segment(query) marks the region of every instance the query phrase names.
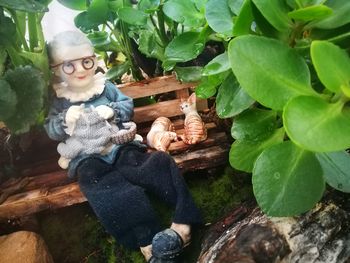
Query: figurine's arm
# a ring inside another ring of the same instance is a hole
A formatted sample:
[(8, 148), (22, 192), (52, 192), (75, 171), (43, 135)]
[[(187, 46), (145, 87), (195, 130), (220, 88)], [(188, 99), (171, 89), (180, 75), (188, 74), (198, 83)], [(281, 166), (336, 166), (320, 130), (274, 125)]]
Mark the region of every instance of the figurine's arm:
[(57, 102), (58, 101), (54, 101), (51, 108), (47, 118), (46, 118), (45, 122), (44, 127), (49, 137), (54, 140), (61, 141), (65, 140), (68, 136), (64, 130), (66, 127), (64, 123), (65, 123), (66, 110), (60, 108), (60, 107)]
[(115, 119), (117, 122), (125, 122), (130, 121), (133, 116), (133, 111), (134, 107), (132, 98), (129, 97), (125, 95), (117, 88), (111, 83), (107, 81), (106, 86), (106, 94), (107, 98), (111, 101), (108, 106), (112, 108), (114, 110), (115, 114)]

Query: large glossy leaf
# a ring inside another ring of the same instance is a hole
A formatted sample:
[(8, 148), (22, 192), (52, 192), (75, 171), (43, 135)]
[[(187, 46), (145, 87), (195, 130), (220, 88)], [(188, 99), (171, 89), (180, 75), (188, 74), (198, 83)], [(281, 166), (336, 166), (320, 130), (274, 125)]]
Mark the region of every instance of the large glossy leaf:
[(166, 61), (167, 60), (174, 62), (185, 62), (195, 58), (203, 51), (205, 45), (204, 41), (200, 37), (200, 32), (186, 32), (174, 38), (168, 45), (165, 50)]
[(339, 27), (344, 25), (350, 22), (350, 1), (346, 0), (333, 0), (331, 1), (327, 1), (326, 0), (325, 5), (329, 7), (333, 10), (333, 14), (330, 16), (316, 23), (312, 24), (311, 25), (315, 27), (326, 29), (330, 29)]
[(284, 132), (283, 128), (280, 128), (273, 133), (268, 137), (260, 137), (260, 139), (252, 141), (250, 140), (236, 140), (231, 146), (229, 154), (229, 159), (230, 165), (236, 169), (241, 170), (247, 172), (252, 172), (255, 162), (259, 155), (267, 148), (271, 146), (283, 142)]
[(107, 79), (112, 80), (118, 79), (122, 77), (122, 75), (126, 73), (130, 68), (130, 64), (127, 60), (127, 62), (123, 62), (125, 63), (115, 65), (107, 71), (106, 76)]
[(336, 189), (345, 192), (350, 193), (350, 158), (349, 154), (345, 151), (338, 151), (340, 152), (322, 153), (317, 153), (316, 156), (320, 162), (322, 168), (324, 172), (324, 176), (327, 183)]
[(224, 72), (230, 69), (230, 65), (227, 52), (226, 52), (217, 56), (208, 63), (204, 68), (202, 73), (204, 76), (213, 75), (223, 72)]
[(75, 10), (86, 10), (87, 8), (87, 1), (85, 0), (73, 0), (75, 1), (69, 0), (56, 0), (60, 3), (66, 7)]
[(242, 112), (251, 106), (255, 102), (240, 86), (238, 82), (232, 73), (224, 80), (224, 82), (219, 86), (218, 93), (216, 97), (216, 112), (220, 118), (227, 118), (235, 116)]
[(301, 95), (316, 95), (316, 93), (311, 87), (309, 70), (303, 58), (298, 55), (295, 51), (277, 40), (269, 39), (264, 37), (252, 36), (239, 36), (232, 40), (229, 45), (229, 57), (232, 69), (243, 89), (253, 98), (263, 105), (276, 110), (282, 110), (287, 101), (296, 96)]
[(283, 115), (284, 126), (288, 135), (291, 139), (295, 143), (301, 147), (311, 151), (320, 152), (329, 152), (342, 150), (350, 147), (350, 109), (343, 104), (340, 100), (336, 103), (329, 103), (321, 98), (310, 96), (301, 96), (292, 99), (286, 106)]
[(37, 118), (42, 108), (43, 104), (43, 93), (46, 88), (46, 84), (42, 76), (41, 72), (29, 66), (19, 67), (14, 70), (9, 70), (5, 73), (4, 78), (10, 85), (12, 90), (16, 93), (17, 99), (16, 109), (10, 119), (6, 120), (5, 125), (14, 133), (20, 133), (27, 132), (31, 125), (35, 124)]
[(176, 74), (176, 77), (179, 81), (184, 82), (195, 82), (200, 80), (201, 79), (201, 75), (202, 67), (194, 66), (190, 67), (175, 67), (174, 70)]
[(16, 105), (17, 103), (17, 98), (16, 94), (11, 88), (11, 87), (8, 82), (2, 79), (0, 79), (0, 121), (4, 121), (8, 119), (14, 114)]
[(148, 15), (142, 11), (135, 9), (131, 7), (125, 7), (119, 9), (118, 14), (119, 18), (125, 22), (131, 25), (140, 26), (145, 25), (147, 22)]
[(272, 0), (268, 1), (264, 0), (252, 0), (253, 2), (259, 10), (263, 15), (269, 22), (272, 25), (279, 31), (286, 31), (290, 29), (292, 25), (292, 23), (290, 19), (287, 14), (288, 12), (288, 8), (284, 1), (278, 0)]
[(227, 0), (209, 0), (206, 4), (206, 12), (205, 16), (208, 23), (211, 28), (216, 32), (227, 35), (228, 36), (232, 36), (233, 28), (233, 14), (230, 9), (228, 5)]
[(325, 41), (313, 41), (311, 45), (311, 57), (318, 76), (324, 86), (329, 90), (337, 93), (341, 90), (341, 86), (346, 86), (350, 91), (350, 59), (346, 51), (341, 49), (337, 46), (329, 42)]
[(277, 112), (270, 110), (266, 110), (255, 108), (246, 111), (241, 114), (235, 118), (231, 128), (231, 136), (237, 140), (244, 140), (257, 141), (272, 134), (276, 128), (276, 118)]
[(324, 5), (318, 5), (314, 6), (310, 6), (292, 11), (288, 13), (288, 16), (293, 19), (298, 20), (305, 21), (318, 20), (323, 19), (331, 15), (332, 13), (332, 9)]
[(26, 1), (20, 0), (0, 0), (0, 6), (3, 7), (20, 11), (29, 12), (47, 12), (48, 10), (47, 6), (46, 5), (34, 0), (24, 0)]
[(234, 36), (238, 36), (248, 34), (251, 32), (251, 27), (254, 20), (254, 19), (251, 0), (245, 0), (238, 16), (235, 21), (233, 29), (233, 34)]
[(226, 78), (230, 72), (226, 71), (215, 75), (203, 76), (202, 75), (201, 82), (197, 86), (195, 92), (196, 90), (196, 95), (200, 98), (206, 99), (210, 97), (214, 96), (217, 90), (217, 86), (221, 84)]
[(164, 3), (163, 10), (164, 13), (173, 20), (184, 25), (191, 27), (198, 27), (203, 26), (205, 21), (204, 16), (204, 14), (199, 11), (193, 1), (183, 0), (169, 0)]
[(323, 171), (317, 159), (314, 154), (299, 148), (291, 142), (287, 141), (277, 145), (272, 146), (264, 151), (257, 159), (254, 166), (252, 179), (253, 183), (253, 189), (256, 200), (263, 211), (270, 216), (291, 216), (298, 215), (311, 209), (322, 196), (325, 186), (324, 180), (322, 176)]

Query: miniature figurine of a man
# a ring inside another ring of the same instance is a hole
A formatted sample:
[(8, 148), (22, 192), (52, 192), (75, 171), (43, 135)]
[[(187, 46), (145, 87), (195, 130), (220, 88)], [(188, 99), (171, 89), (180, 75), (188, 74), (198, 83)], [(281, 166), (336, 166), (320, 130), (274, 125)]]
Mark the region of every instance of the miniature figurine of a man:
[[(77, 177), (80, 188), (102, 224), (109, 233), (116, 238), (117, 242), (129, 248), (140, 248), (147, 262), (175, 262), (185, 245), (189, 243), (191, 235), (191, 226), (202, 223), (200, 213), (193, 200), (183, 178), (180, 174), (179, 170), (171, 156), (163, 152), (147, 153), (144, 145), (138, 141), (133, 141), (125, 144), (109, 146), (103, 153), (82, 154), (69, 161), (68, 172), (69, 177)], [(84, 34), (78, 31), (66, 31), (56, 35), (48, 46), (50, 62), (56, 81), (53, 83), (54, 95), (50, 111), (45, 124), (45, 128), (50, 138), (64, 143), (74, 132), (77, 120), (84, 115), (84, 108), (88, 107), (96, 110), (103, 119), (107, 119), (117, 122), (129, 122), (133, 115), (133, 103), (132, 99), (122, 94), (116, 86), (105, 79), (102, 73), (95, 74), (97, 63), (92, 44)], [(171, 227), (162, 230), (155, 211), (151, 205), (148, 194), (152, 194), (174, 208)], [(94, 133), (94, 126), (90, 127), (89, 133)]]

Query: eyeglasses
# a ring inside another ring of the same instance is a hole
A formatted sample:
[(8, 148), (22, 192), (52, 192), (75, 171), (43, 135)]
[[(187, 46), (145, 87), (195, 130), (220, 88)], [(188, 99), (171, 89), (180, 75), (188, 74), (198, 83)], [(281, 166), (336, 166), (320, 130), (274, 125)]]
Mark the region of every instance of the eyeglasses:
[(91, 55), (93, 56), (89, 56), (76, 59), (72, 60), (68, 60), (61, 63), (55, 65), (51, 65), (51, 68), (56, 68), (54, 67), (62, 66), (62, 68), (63, 72), (69, 75), (73, 74), (74, 73), (76, 69), (73, 62), (77, 61), (81, 61), (81, 63), (82, 67), (86, 70), (92, 69), (93, 68), (95, 64), (95, 60), (93, 59), (97, 56), (95, 55)]

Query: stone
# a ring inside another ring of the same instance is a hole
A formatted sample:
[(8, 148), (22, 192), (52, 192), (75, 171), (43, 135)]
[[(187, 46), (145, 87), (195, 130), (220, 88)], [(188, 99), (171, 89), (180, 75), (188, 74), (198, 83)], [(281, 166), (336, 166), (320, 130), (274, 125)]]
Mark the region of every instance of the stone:
[(0, 236), (0, 263), (14, 263), (18, 262), (25, 263), (53, 263), (53, 259), (49, 252), (44, 240), (41, 236), (33, 232), (25, 231), (19, 231), (6, 235)]

